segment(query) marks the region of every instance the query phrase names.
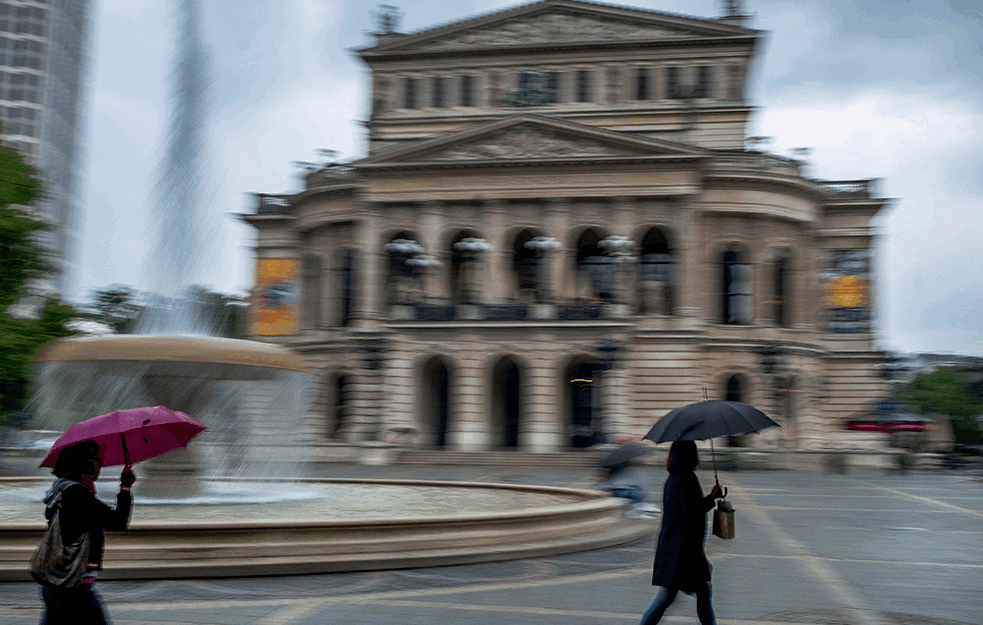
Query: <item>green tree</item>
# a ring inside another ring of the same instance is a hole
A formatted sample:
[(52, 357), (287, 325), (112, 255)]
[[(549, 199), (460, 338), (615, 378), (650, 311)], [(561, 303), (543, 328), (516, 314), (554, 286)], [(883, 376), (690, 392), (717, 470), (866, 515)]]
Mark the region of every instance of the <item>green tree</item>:
[(49, 267), (45, 259), (45, 252), (36, 235), (46, 227), (42, 222), (32, 218), (22, 207), (34, 199), (39, 191), (39, 185), (31, 169), (17, 152), (5, 147), (0, 147), (0, 414), (23, 410), (28, 398), (30, 374), (28, 366), (40, 348), (54, 339), (72, 334), (65, 324), (78, 315), (71, 307), (51, 299), (44, 301), (33, 315), (26, 317), (11, 315), (11, 308), (27, 294), (27, 286), (31, 280), (42, 277)]
[(972, 444), (977, 441), (977, 424), (975, 420), (976, 415), (983, 413), (983, 399), (980, 379), (983, 373), (966, 367), (950, 367), (925, 375), (918, 376), (901, 390), (900, 397), (904, 402), (914, 407), (919, 413), (927, 415), (940, 414), (948, 416), (952, 424), (955, 437), (958, 443)]
[(142, 310), (142, 306), (138, 302), (138, 292), (130, 286), (115, 284), (93, 291), (89, 302), (85, 307), (85, 311), (90, 319), (98, 322), (110, 328), (117, 334), (124, 334), (131, 333)]

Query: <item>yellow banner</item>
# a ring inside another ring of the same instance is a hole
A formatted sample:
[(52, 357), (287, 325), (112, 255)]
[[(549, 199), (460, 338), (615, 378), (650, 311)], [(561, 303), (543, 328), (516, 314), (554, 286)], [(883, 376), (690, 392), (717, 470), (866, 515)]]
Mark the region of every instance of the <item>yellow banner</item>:
[(258, 259), (256, 287), (253, 292), (251, 323), (251, 330), (253, 335), (282, 335), (295, 334), (298, 329), (298, 321), (299, 261), (295, 259)]

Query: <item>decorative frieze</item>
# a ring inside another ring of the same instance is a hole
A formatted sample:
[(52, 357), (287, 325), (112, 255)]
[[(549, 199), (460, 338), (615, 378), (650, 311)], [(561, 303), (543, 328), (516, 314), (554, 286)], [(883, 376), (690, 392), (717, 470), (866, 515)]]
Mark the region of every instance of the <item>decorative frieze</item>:
[(477, 28), (436, 40), (424, 45), (419, 49), (430, 50), (535, 44), (545, 41), (558, 42), (588, 42), (622, 40), (643, 40), (674, 39), (694, 36), (694, 33), (635, 22), (562, 13), (526, 17), (483, 28)]

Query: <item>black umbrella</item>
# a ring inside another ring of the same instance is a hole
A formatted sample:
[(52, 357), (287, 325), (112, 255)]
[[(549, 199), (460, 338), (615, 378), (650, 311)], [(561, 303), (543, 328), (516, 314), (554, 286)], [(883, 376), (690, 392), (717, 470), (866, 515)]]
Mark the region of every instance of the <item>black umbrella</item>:
[(781, 426), (758, 409), (740, 402), (705, 400), (672, 410), (658, 421), (643, 438), (657, 443), (688, 440), (694, 441), (710, 439), (714, 463), (715, 480), (716, 476), (715, 455), (713, 449), (713, 438), (724, 436), (757, 432), (772, 427)]
[(653, 450), (651, 447), (639, 445), (634, 443), (625, 443), (616, 448), (605, 457), (601, 464), (602, 468), (612, 468), (628, 463), (633, 459), (651, 452)]

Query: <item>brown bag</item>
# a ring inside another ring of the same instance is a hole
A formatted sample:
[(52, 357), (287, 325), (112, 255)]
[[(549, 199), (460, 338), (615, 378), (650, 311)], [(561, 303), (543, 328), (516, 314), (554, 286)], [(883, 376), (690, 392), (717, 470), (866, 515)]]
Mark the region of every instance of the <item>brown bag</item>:
[(735, 525), (735, 513), (734, 509), (730, 503), (724, 499), (719, 499), (713, 515), (712, 530), (713, 534), (723, 539), (734, 539), (736, 534)]
[(40, 584), (51, 587), (71, 588), (80, 585), (87, 567), (91, 539), (88, 532), (83, 532), (78, 539), (70, 545), (65, 545), (63, 541), (60, 521), (61, 503), (59, 500), (57, 509), (30, 563), (29, 571), (32, 578)]

